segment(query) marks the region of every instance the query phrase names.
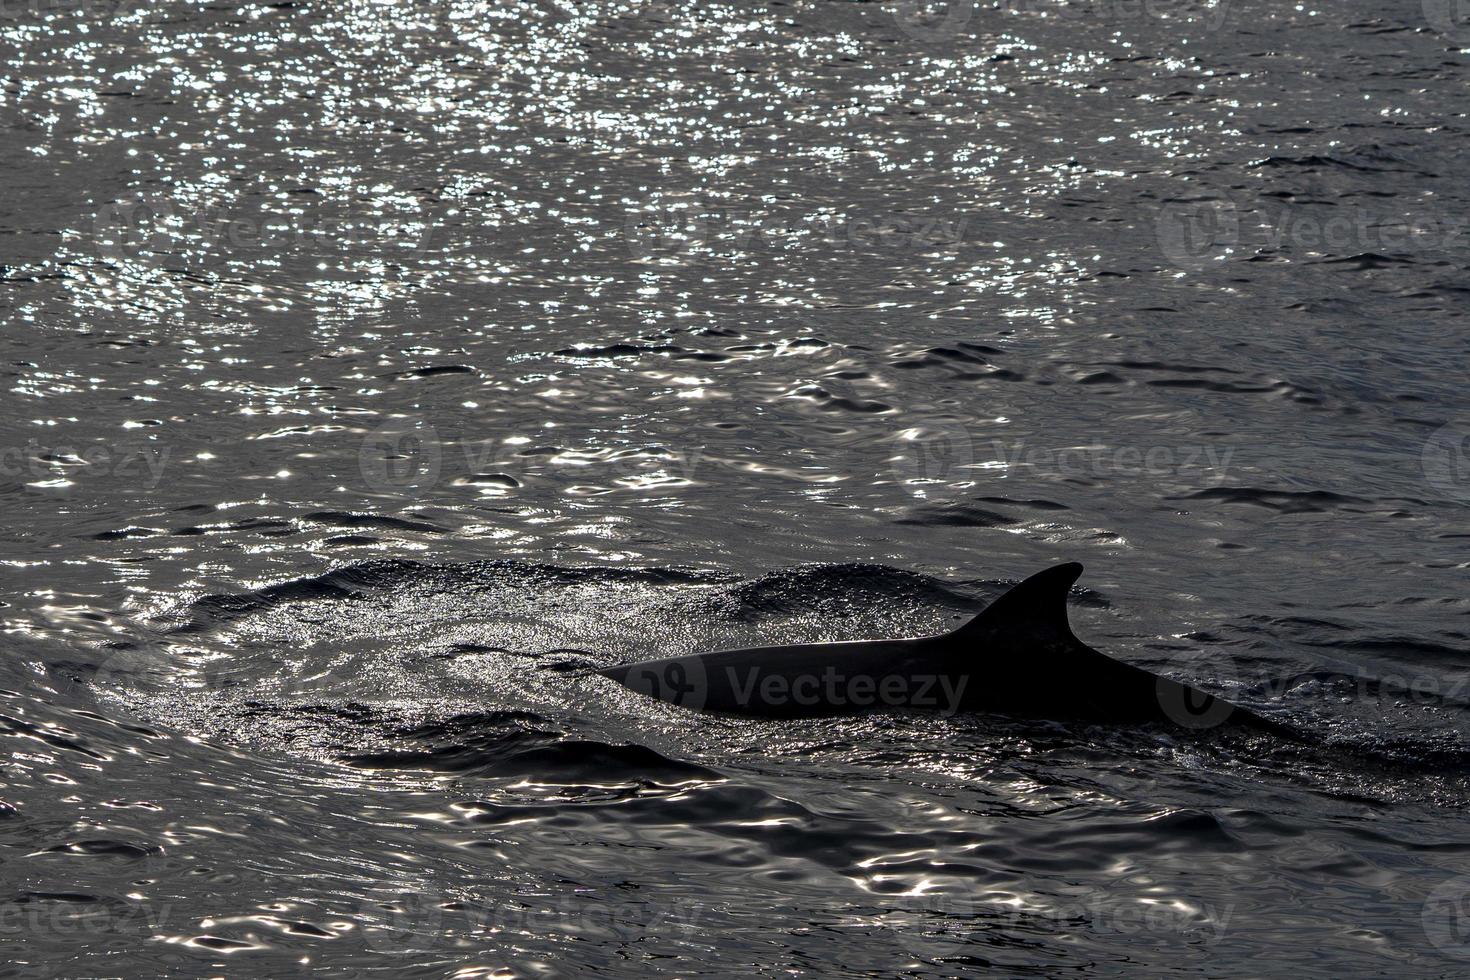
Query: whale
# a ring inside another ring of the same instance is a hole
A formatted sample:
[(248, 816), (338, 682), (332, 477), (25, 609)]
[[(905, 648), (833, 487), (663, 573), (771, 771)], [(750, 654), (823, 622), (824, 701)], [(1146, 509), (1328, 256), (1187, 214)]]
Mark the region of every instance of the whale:
[(1108, 656), (1076, 638), (1067, 617), (1067, 595), (1084, 570), (1080, 563), (1068, 562), (1038, 572), (1011, 588), (965, 624), (947, 633), (905, 638), (793, 644), (733, 649), (636, 662), (595, 671), (633, 691), (689, 709), (770, 718), (802, 718), (909, 709), (932, 710), (944, 715), (979, 712), (1053, 720), (1110, 723), (1160, 723), (1183, 729), (1208, 729), (1229, 723), (1294, 738), (1298, 733), (1285, 725), (1183, 683)]

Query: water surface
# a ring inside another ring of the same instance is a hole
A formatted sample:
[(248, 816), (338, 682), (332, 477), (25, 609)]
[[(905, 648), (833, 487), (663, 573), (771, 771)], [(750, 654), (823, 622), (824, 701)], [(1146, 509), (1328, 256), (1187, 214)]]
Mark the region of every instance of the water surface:
[[(378, 3), (10, 5), (0, 18), (3, 308), (3, 606), (0, 928), (17, 940), (16, 975), (771, 976), (1457, 975), (1465, 966), (1466, 561), (1470, 403), (1463, 380), (1468, 159), (1463, 98), (1470, 27), (1450, 4), (1086, 3)], [(1063, 559), (1088, 565), (1071, 613), (1080, 635), (1116, 657), (1195, 683), (1312, 733), (1317, 750), (1224, 731), (1197, 736), (992, 717), (887, 714), (783, 724), (690, 714), (584, 675), (588, 667), (730, 645), (916, 634), (950, 627), (1024, 575)]]

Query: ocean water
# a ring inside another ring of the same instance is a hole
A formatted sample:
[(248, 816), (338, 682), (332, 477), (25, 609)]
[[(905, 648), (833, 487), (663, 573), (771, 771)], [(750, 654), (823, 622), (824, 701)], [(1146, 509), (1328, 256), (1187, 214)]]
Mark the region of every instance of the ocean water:
[[(1469, 665), (1470, 399), (1465, 382), (1470, 213), (1466, 102), (1470, 15), (1451, 0), (1285, 4), (1253, 0), (1107, 0), (496, 3), (314, 0), (268, 4), (18, 0), (1, 4), (0, 413), (0, 931), (13, 977), (1106, 976), (1461, 976), (1470, 971)], [(896, 712), (782, 723), (687, 712), (589, 675), (589, 668), (731, 645), (925, 634), (951, 627), (1028, 573), (1069, 559), (1087, 566), (1070, 608), (1078, 635), (1113, 656), (1224, 696), (1309, 734), (1310, 745), (1233, 731), (1065, 724), (1043, 718)]]

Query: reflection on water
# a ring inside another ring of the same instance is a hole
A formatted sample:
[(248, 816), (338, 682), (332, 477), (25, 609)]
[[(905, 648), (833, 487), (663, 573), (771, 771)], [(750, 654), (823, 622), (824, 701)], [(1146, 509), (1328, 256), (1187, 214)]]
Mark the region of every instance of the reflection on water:
[[(301, 3), (230, 5), (37, 0), (0, 9), (4, 350), (0, 466), (7, 658), (0, 693), (0, 839), (10, 850), (0, 930), (23, 938), (36, 975), (137, 971), (505, 976), (573, 970), (715, 976), (767, 967), (828, 974), (1009, 974), (1453, 972), (1470, 952), (1462, 942), (1463, 588), (1470, 421), (1457, 346), (1467, 240), (1459, 87), (1470, 30), (1453, 4), (1007, 3)], [(592, 666), (733, 643), (907, 634), (940, 628), (1017, 577), (1064, 558), (1089, 564), (1078, 630), (1112, 654), (1283, 714), (1331, 743), (1319, 752), (1237, 738), (1087, 730), (986, 718), (869, 717), (783, 725), (687, 714), (582, 675)]]

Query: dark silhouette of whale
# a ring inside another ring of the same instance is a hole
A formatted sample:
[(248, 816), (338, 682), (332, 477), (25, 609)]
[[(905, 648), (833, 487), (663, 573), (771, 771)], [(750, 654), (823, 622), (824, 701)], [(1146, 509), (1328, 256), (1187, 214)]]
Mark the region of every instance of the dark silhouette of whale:
[(1228, 722), (1295, 738), (1298, 734), (1287, 727), (1187, 685), (1108, 657), (1077, 639), (1068, 623), (1065, 598), (1082, 571), (1080, 563), (1066, 563), (1041, 571), (1013, 587), (966, 624), (949, 633), (913, 638), (801, 644), (728, 650), (641, 662), (597, 671), (635, 691), (688, 708), (783, 718), (820, 716), (906, 708), (930, 709), (946, 713), (978, 711), (1052, 719), (1120, 723), (1164, 722), (1191, 729), (1209, 728)]

